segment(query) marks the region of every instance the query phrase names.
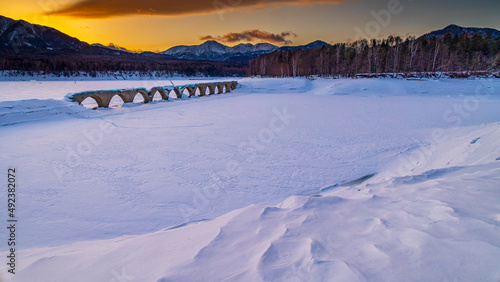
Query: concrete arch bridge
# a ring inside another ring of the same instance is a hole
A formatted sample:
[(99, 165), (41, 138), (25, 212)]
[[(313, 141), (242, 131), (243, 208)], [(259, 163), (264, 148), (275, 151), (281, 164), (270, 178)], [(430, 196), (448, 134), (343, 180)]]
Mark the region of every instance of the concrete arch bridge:
[[(154, 87), (149, 91), (145, 88), (126, 89), (116, 90), (90, 91), (69, 94), (65, 97), (71, 101), (81, 104), (86, 99), (90, 97), (96, 101), (99, 107), (108, 108), (113, 97), (117, 95), (126, 103), (132, 103), (137, 94), (141, 94), (144, 99), (144, 103), (148, 103), (152, 101), (157, 91), (161, 96), (162, 100), (172, 100), (169, 96), (170, 92), (176, 93), (175, 94), (176, 99), (181, 99), (185, 89), (189, 98), (196, 95), (196, 91), (199, 90), (199, 96), (227, 93), (237, 88), (237, 81), (230, 81), (226, 82), (215, 82), (175, 86), (163, 86)], [(207, 88), (209, 92), (207, 94)]]

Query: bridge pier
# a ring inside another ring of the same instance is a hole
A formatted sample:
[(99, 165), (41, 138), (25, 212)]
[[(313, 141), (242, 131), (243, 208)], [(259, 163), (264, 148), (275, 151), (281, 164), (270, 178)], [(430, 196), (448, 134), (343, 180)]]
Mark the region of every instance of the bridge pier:
[[(153, 100), (149, 98), (148, 92), (144, 89), (140, 89), (139, 88), (138, 93), (141, 94), (144, 100), (144, 103), (148, 103), (152, 101)], [(134, 96), (135, 98), (135, 95)]]
[(157, 93), (155, 92), (159, 92), (163, 100), (169, 100), (169, 99), (168, 95), (170, 91), (165, 92), (165, 89), (161, 87), (155, 87), (154, 86), (148, 94), (149, 98), (150, 96), (150, 101), (153, 101), (154, 95)]
[(206, 94), (206, 90), (208, 86), (206, 85), (198, 85), (197, 88), (199, 89), (200, 93), (199, 97), (200, 96), (201, 97), (206, 95), (205, 92)]
[(135, 90), (128, 90), (124, 91), (120, 92), (122, 93), (117, 93), (122, 99), (124, 103), (129, 103), (133, 102), (134, 99), (137, 93), (137, 91)]
[(215, 85), (211, 84), (213, 85), (208, 85), (209, 91), (209, 95), (211, 95), (215, 94)]
[(237, 82), (233, 81), (234, 82), (231, 82), (230, 88), (233, 90), (235, 90), (237, 86)]
[(218, 85), (217, 83), (217, 87), (218, 91), (217, 94), (222, 94), (223, 92), (223, 87), (221, 83), (219, 83)]
[(181, 99), (182, 97), (182, 93), (181, 89), (180, 91), (178, 87), (174, 87), (173, 90), (176, 95), (177, 100), (178, 99)]
[(185, 89), (187, 89), (188, 93), (188, 97), (196, 96), (195, 95), (195, 89), (194, 89), (190, 86), (188, 85), (184, 87), (181, 91), (181, 92)]
[(114, 96), (118, 93), (115, 92), (110, 92), (100, 95), (95, 95), (89, 96), (95, 99), (99, 107), (101, 107), (108, 108), (111, 101), (113, 97)]

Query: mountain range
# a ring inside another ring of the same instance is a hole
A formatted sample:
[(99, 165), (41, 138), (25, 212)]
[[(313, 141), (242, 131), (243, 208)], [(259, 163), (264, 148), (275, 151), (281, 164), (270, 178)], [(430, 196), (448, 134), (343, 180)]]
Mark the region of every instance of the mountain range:
[[(26, 50), (30, 54), (56, 55), (64, 53), (84, 55), (111, 56), (136, 60), (150, 60), (154, 59), (169, 60), (178, 60), (232, 62), (246, 62), (261, 55), (279, 51), (318, 48), (331, 45), (322, 41), (315, 41), (305, 45), (280, 47), (268, 43), (242, 44), (230, 47), (213, 40), (207, 41), (199, 45), (187, 46), (176, 46), (159, 53), (149, 52), (136, 53), (114, 45), (106, 46), (99, 44), (89, 44), (61, 32), (53, 28), (29, 23), (22, 20), (14, 20), (0, 15), (0, 54), (21, 53)], [(500, 31), (489, 28), (475, 28), (461, 27), (457, 25), (450, 25), (443, 29), (431, 32), (422, 36), (427, 38), (442, 37), (449, 33), (453, 35), (459, 35), (466, 34), (470, 36), (477, 34), (484, 36), (489, 35), (500, 38)]]
[(187, 46), (182, 45), (173, 47), (159, 54), (169, 55), (178, 58), (193, 60), (204, 60), (227, 61), (247, 61), (250, 57), (270, 53), (279, 48), (279, 47), (268, 43), (248, 44), (241, 44), (231, 47), (222, 44), (216, 41), (210, 40), (199, 45)]
[(71, 53), (101, 55), (128, 56), (163, 57), (169, 59), (194, 60), (232, 62), (245, 62), (260, 55), (270, 53), (276, 51), (317, 48), (324, 46), (329, 46), (329, 44), (322, 41), (316, 41), (306, 45), (296, 46), (289, 46), (279, 47), (275, 45), (267, 43), (248, 44), (241, 44), (231, 47), (222, 44), (216, 41), (210, 40), (199, 45), (187, 46), (176, 46), (160, 53), (148, 52), (137, 53), (115, 45), (89, 44), (61, 32), (53, 28), (29, 23), (22, 20), (14, 20), (6, 17), (0, 16), (0, 49), (10, 49), (12, 50), (29, 49), (31, 53)]
[(254, 45), (249, 43), (245, 44), (241, 44), (231, 47), (222, 44), (216, 41), (210, 40), (199, 45), (185, 46), (175, 46), (159, 54), (169, 55), (178, 58), (194, 60), (204, 60), (227, 61), (247, 61), (252, 58), (265, 54), (271, 53), (275, 51), (282, 51), (300, 49), (320, 48), (324, 46), (332, 46), (329, 44), (319, 40), (306, 45), (296, 46), (286, 46), (280, 47), (267, 43), (258, 43)]
[(105, 55), (120, 54), (120, 51), (93, 46), (61, 32), (53, 28), (40, 25), (32, 24), (22, 20), (14, 20), (6, 17), (0, 16), (0, 49), (7, 49), (15, 51), (17, 53), (25, 49), (29, 49), (31, 53), (52, 53), (67, 52), (72, 53)]

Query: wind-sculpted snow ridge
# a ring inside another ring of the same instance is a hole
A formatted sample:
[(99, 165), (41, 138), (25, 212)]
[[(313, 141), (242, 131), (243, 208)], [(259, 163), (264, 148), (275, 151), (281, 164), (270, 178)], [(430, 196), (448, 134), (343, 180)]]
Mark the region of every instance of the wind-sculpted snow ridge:
[(500, 213), (498, 209), (500, 164), (500, 123), (449, 130), (447, 137), (427, 147), (403, 153), (394, 163), (372, 177), (337, 186), (312, 196), (292, 196), (276, 206), (268, 207), (254, 205), (234, 211), (212, 220), (140, 236), (128, 236), (109, 240), (80, 242), (64, 246), (21, 251), (23, 265), (12, 281), (190, 281), (466, 281), (498, 281), (500, 277)]
[(79, 118), (87, 118), (93, 116), (94, 113), (85, 108), (72, 103), (68, 103), (64, 101), (49, 99), (45, 100), (31, 99), (32, 100), (8, 101), (0, 102), (0, 126), (4, 126), (34, 121), (43, 120), (56, 116), (64, 115)]

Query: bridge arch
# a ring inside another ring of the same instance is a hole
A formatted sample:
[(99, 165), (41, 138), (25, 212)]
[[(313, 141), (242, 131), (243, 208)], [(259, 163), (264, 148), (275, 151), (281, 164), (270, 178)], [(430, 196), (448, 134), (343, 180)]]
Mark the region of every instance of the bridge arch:
[(89, 96), (85, 98), (79, 103), (79, 104), (87, 108), (93, 109), (99, 107), (100, 107), (99, 103), (97, 99), (100, 97), (94, 96), (95, 97)]
[[(160, 87), (154, 87), (156, 88), (152, 88), (150, 94), (149, 92), (150, 100), (151, 101), (155, 100), (155, 96), (159, 96), (162, 100), (169, 100), (168, 93), (169, 91), (164, 89)], [(160, 100), (159, 98), (158, 100)]]
[(195, 91), (195, 96), (199, 97), (203, 96), (201, 89), (199, 86), (196, 86), (194, 87)]
[(108, 101), (106, 106), (103, 106), (107, 108), (110, 107), (120, 107), (124, 104), (126, 103), (122, 96), (118, 94), (112, 94), (114, 95), (109, 95), (109, 101)]
[(138, 92), (138, 93), (135, 94), (133, 99), (133, 103), (139, 104), (142, 103), (148, 103), (150, 99), (148, 98), (150, 97), (146, 97), (146, 99), (143, 94)]
[(163, 100), (163, 98), (159, 91), (154, 91), (156, 92), (151, 92), (150, 97), (149, 97), (151, 102), (155, 102)]
[[(207, 95), (206, 90), (208, 89), (207, 85), (196, 85), (195, 88), (196, 90), (195, 91), (196, 93), (194, 94), (198, 94), (199, 97)], [(210, 92), (209, 93), (210, 95)]]
[(186, 94), (189, 97), (195, 96), (195, 89), (189, 85), (187, 85), (182, 88), (181, 92)]

